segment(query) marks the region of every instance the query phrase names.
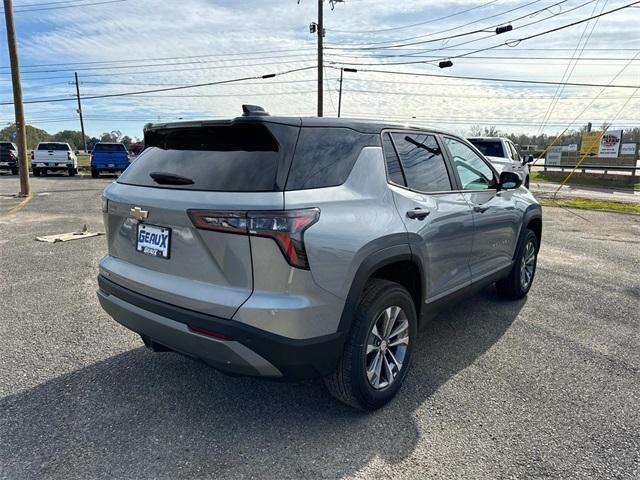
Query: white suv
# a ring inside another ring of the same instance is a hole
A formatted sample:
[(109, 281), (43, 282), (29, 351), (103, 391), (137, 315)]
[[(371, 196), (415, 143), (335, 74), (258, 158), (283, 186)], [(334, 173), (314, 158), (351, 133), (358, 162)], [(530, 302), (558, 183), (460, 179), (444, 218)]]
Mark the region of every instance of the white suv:
[(78, 171), (78, 162), (75, 154), (68, 143), (58, 142), (40, 142), (31, 154), (31, 159), (32, 169), (34, 176), (46, 175), (50, 171), (67, 171), (69, 176), (75, 176)]
[(467, 140), (471, 143), (501, 172), (505, 170), (516, 172), (521, 176), (524, 186), (528, 188), (530, 181), (530, 168), (528, 164), (534, 161), (533, 155), (527, 155), (523, 158), (515, 144), (508, 139), (503, 137), (468, 137)]

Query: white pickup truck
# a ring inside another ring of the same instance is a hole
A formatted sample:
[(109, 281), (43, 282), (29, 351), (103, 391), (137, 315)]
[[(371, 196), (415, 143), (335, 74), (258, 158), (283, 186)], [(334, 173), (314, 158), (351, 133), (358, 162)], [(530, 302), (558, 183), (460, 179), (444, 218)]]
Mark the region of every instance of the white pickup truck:
[(534, 159), (532, 155), (522, 156), (515, 144), (508, 139), (503, 137), (467, 137), (467, 140), (475, 146), (499, 171), (508, 170), (519, 174), (525, 187), (529, 188), (530, 178), (530, 164)]
[(42, 142), (37, 145), (35, 150), (31, 152), (31, 163), (34, 176), (46, 175), (50, 171), (67, 171), (69, 176), (75, 176), (78, 171), (77, 157), (68, 143), (56, 142)]

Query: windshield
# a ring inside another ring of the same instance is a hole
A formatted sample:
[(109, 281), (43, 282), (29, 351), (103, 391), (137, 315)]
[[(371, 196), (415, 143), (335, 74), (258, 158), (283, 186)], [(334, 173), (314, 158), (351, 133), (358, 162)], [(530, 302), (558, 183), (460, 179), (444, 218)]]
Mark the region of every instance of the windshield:
[(472, 143), (483, 155), (488, 156), (501, 157), (505, 157), (502, 146), (502, 143), (498, 140), (491, 140), (469, 139), (470, 143)]

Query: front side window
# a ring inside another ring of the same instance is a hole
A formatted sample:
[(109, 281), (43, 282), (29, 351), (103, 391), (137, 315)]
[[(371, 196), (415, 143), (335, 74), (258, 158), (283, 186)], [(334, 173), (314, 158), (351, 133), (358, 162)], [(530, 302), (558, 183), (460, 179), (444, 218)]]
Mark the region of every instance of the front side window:
[(444, 141), (451, 156), (464, 190), (482, 190), (495, 188), (496, 182), (493, 170), (486, 164), (484, 160), (473, 151), (470, 147), (459, 141), (445, 136)]
[(441, 149), (433, 135), (416, 133), (393, 133), (392, 137), (398, 153), (407, 184), (410, 189), (422, 192), (438, 192), (451, 190), (450, 180)]

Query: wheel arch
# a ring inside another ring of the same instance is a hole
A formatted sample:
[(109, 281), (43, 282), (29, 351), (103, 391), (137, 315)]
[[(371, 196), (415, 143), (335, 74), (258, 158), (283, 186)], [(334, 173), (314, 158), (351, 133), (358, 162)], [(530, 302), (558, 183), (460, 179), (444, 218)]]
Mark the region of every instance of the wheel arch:
[(372, 278), (386, 279), (403, 285), (410, 293), (414, 301), (417, 316), (419, 320), (424, 300), (424, 269), (419, 257), (412, 253), (408, 243), (385, 248), (372, 253), (364, 259), (355, 273), (342, 313), (338, 328), (339, 332), (346, 332), (350, 329), (354, 314), (367, 281)]

